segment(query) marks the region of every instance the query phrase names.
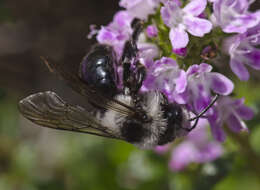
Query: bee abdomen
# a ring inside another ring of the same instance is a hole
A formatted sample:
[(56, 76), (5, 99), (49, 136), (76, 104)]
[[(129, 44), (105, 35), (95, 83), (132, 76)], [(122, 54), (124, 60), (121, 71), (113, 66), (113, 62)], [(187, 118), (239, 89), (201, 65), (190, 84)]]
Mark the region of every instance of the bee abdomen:
[(94, 46), (90, 52), (88, 54), (83, 60), (81, 63), (80, 68), (80, 76), (84, 82), (85, 82), (89, 85), (97, 90), (101, 93), (106, 95), (107, 96), (114, 96), (117, 92), (117, 88), (116, 84), (117, 82), (116, 65), (117, 61), (116, 60), (115, 53), (112, 47), (105, 45), (99, 45), (101, 44)]

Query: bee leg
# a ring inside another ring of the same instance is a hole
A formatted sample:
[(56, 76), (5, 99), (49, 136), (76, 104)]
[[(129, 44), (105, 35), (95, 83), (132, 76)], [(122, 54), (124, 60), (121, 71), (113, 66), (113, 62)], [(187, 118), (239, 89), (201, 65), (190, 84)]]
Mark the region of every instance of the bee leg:
[(123, 68), (123, 85), (124, 89), (123, 90), (125, 95), (130, 95), (133, 87), (132, 88), (135, 78), (134, 80), (134, 75), (133, 70), (131, 67), (131, 63), (133, 59), (136, 55), (137, 50), (133, 50), (133, 46), (129, 45), (130, 43), (130, 41), (127, 41), (125, 45), (125, 46), (122, 58), (122, 63), (121, 61)]
[(143, 29), (143, 23), (144, 25), (143, 21), (137, 18), (136, 18), (132, 21), (131, 26), (133, 30), (134, 30), (132, 36), (133, 41), (137, 42), (135, 41), (137, 41), (139, 36)]
[(133, 70), (131, 67), (131, 63), (134, 62), (138, 52), (137, 46), (134, 40), (132, 39), (131, 39), (125, 43), (123, 53), (120, 61), (123, 67), (123, 78), (124, 92), (126, 95), (130, 93), (134, 79), (134, 75)]
[(131, 64), (131, 61), (137, 57), (138, 50), (137, 45), (136, 43), (141, 32), (143, 28), (143, 23), (140, 19), (136, 19), (136, 18), (132, 21), (131, 26), (133, 30), (133, 31), (132, 35), (128, 41), (126, 41), (123, 49), (123, 53), (121, 58), (121, 62), (124, 66), (125, 63), (130, 64)]
[(138, 92), (141, 87), (146, 76), (146, 69), (144, 65), (142, 65), (138, 60), (135, 65), (136, 67), (135, 71), (131, 70), (131, 65), (129, 62), (125, 62), (123, 66), (123, 80), (125, 91), (124, 89), (125, 94), (133, 94)]
[(141, 87), (146, 76), (146, 69), (144, 65), (139, 62), (137, 62), (136, 65), (136, 72), (135, 81), (135, 85), (134, 89), (133, 89), (135, 93), (137, 93)]
[[(138, 61), (137, 60), (135, 64), (136, 68), (135, 82), (134, 86), (135, 84), (134, 90), (133, 88), (134, 93), (138, 92), (142, 85), (144, 78), (145, 80), (146, 74), (146, 68)], [(132, 36), (132, 40), (135, 44), (135, 47), (137, 47), (136, 43), (141, 32), (142, 32), (144, 23), (143, 22), (142, 20), (136, 18), (132, 21), (131, 26), (133, 29), (134, 30)]]
[(127, 63), (131, 64), (131, 61), (136, 58), (138, 51), (138, 49), (136, 43), (133, 39), (129, 39), (131, 40), (126, 41), (124, 46), (123, 53), (121, 58), (121, 62), (122, 64)]
[(132, 79), (131, 75), (132, 77), (131, 73), (132, 73), (130, 68), (131, 66), (132, 65), (128, 62), (125, 62), (123, 65), (123, 84), (124, 88), (123, 90), (125, 95), (130, 95), (131, 83)]
[[(134, 19), (131, 24), (131, 25), (133, 29), (133, 33), (130, 39), (125, 43), (122, 56), (120, 61), (123, 67), (123, 79), (124, 89), (124, 93), (129, 95), (132, 92), (136, 92), (137, 88), (139, 90), (140, 87), (137, 87), (136, 83), (138, 84), (142, 83), (143, 78), (144, 74), (140, 74), (145, 72), (139, 70), (136, 78), (133, 69), (131, 68), (131, 64), (132, 62), (136, 62), (136, 58), (138, 53), (138, 50), (136, 42), (138, 39), (139, 34), (141, 33), (143, 24), (141, 20), (137, 19)], [(141, 82), (136, 82), (136, 81), (140, 81)], [(144, 69), (139, 69), (142, 70)]]

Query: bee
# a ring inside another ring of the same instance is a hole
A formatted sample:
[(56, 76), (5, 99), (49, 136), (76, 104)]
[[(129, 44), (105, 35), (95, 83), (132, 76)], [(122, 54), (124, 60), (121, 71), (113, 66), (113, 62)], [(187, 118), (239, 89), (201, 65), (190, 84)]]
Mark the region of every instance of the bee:
[[(50, 91), (37, 93), (29, 96), (19, 102), (18, 107), (21, 114), (26, 118), (38, 125), (55, 129), (73, 131), (126, 141), (133, 144), (142, 149), (150, 149), (158, 145), (163, 145), (173, 141), (177, 137), (185, 135), (195, 127), (199, 117), (203, 115), (214, 102), (205, 109), (204, 112), (191, 119), (189, 113), (185, 108), (178, 104), (174, 103), (170, 103), (164, 94), (158, 91), (141, 92), (140, 89), (145, 78), (146, 74), (146, 69), (137, 59), (138, 49), (136, 43), (143, 26), (142, 21), (135, 19), (132, 23), (133, 33), (130, 39), (125, 43), (121, 59), (117, 61), (115, 52), (111, 46), (99, 44), (93, 46), (89, 53), (85, 56), (80, 64), (76, 65), (69, 64), (69, 65), (45, 62), (51, 72), (55, 73), (65, 80), (70, 87), (86, 98), (88, 103), (84, 108), (80, 106), (67, 103), (55, 93)], [(119, 79), (117, 72), (117, 68), (120, 64), (123, 69), (123, 88), (118, 88)], [(190, 124), (195, 119), (195, 123), (192, 127)], [(134, 67), (130, 64), (134, 63)]]

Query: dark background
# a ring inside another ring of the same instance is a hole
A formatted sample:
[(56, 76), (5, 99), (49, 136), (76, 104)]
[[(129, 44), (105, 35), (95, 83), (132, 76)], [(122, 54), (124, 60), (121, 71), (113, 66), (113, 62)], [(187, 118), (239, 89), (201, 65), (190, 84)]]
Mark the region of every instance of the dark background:
[(86, 37), (89, 32), (89, 26), (92, 24), (99, 26), (108, 24), (112, 19), (115, 12), (119, 9), (117, 1), (95, 0), (96, 1), (84, 0), (76, 0), (78, 1), (68, 0), (12, 0), (6, 1), (0, 0), (0, 74), (0, 86), (11, 92), (21, 92), (26, 94), (59, 86), (62, 89), (67, 87), (56, 85), (61, 83), (51, 76), (41, 60), (40, 55), (58, 62), (72, 62), (79, 63), (92, 44), (96, 43), (94, 39), (90, 40)]

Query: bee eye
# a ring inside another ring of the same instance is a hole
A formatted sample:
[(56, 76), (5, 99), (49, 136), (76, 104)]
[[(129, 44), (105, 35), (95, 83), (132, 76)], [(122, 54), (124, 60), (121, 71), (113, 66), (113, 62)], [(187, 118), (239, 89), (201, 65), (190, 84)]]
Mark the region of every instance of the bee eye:
[(148, 118), (146, 114), (143, 115), (143, 120), (147, 120)]
[(182, 110), (180, 106), (172, 104), (168, 104), (170, 105), (163, 106), (163, 108), (164, 118), (167, 119), (169, 124), (177, 123), (181, 123), (183, 118)]

